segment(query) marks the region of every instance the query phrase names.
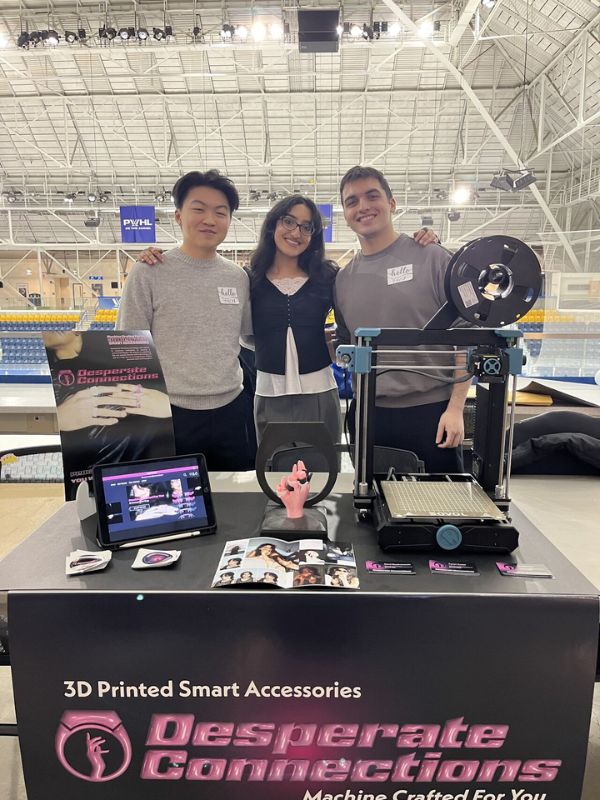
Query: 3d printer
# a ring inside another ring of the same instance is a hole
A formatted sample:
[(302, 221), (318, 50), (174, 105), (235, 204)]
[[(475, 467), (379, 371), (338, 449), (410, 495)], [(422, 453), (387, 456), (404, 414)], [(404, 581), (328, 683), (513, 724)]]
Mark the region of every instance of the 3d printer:
[[(541, 286), (541, 269), (535, 253), (521, 241), (508, 236), (491, 236), (472, 241), (455, 253), (448, 265), (445, 280), (447, 302), (423, 329), (394, 329), (360, 328), (355, 331), (357, 344), (337, 347), (337, 363), (355, 375), (356, 395), (356, 423), (354, 505), (363, 519), (372, 516), (382, 549), (430, 549), (511, 552), (517, 547), (519, 535), (509, 516), (509, 481), (517, 381), (524, 362), (518, 328), (506, 328), (525, 315), (537, 299)], [(435, 365), (453, 376), (465, 370), (477, 379), (472, 474), (373, 473), (373, 432), (377, 375), (389, 370), (424, 370), (418, 358), (440, 351), (426, 349), (442, 345), (460, 354), (450, 363)]]

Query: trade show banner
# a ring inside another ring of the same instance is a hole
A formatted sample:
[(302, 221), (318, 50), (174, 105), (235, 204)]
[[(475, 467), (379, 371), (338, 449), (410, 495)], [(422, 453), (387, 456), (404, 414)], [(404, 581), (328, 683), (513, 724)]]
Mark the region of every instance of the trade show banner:
[(97, 798), (108, 800), (361, 800), (579, 800), (585, 764), (593, 689), (598, 621), (598, 599), (560, 596), (395, 595), (319, 592), (292, 594), (228, 590), (208, 592), (9, 593), (10, 650), (20, 743), (28, 800), (48, 800), (48, 786), (62, 800)]
[(333, 240), (333, 204), (317, 204), (323, 220), (323, 231), (325, 243), (331, 243)]
[(155, 206), (120, 206), (120, 213), (122, 242), (127, 243), (154, 243), (156, 240), (155, 227)]
[(43, 334), (56, 402), (64, 471), (66, 499), (74, 499), (78, 484), (90, 479), (93, 465), (130, 461), (173, 455), (175, 451), (170, 405), (161, 366), (149, 331), (48, 331)]

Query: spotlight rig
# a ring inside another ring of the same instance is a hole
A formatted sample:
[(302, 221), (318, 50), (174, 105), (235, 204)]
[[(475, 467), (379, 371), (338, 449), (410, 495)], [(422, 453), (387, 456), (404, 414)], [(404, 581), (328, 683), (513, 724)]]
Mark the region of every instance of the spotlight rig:
[[(525, 168), (522, 170), (516, 171), (502, 170), (495, 175), (490, 183), (490, 187), (504, 191), (516, 192), (522, 190), (531, 185), (538, 180), (531, 169)], [(517, 177), (512, 177), (513, 174)]]

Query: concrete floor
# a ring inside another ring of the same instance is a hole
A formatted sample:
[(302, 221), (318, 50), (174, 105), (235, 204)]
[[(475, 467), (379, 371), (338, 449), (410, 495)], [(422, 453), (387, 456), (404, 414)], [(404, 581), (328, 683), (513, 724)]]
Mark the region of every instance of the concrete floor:
[[(511, 489), (512, 498), (531, 520), (595, 586), (600, 587), (600, 480), (593, 478), (518, 477), (513, 479)], [(0, 800), (27, 800), (22, 773), (17, 738), (0, 736)], [(590, 730), (587, 767), (581, 800), (597, 800), (600, 796), (600, 684), (596, 685)], [(9, 667), (0, 667), (0, 722), (10, 722), (15, 720)], [(21, 538), (25, 536), (51, 514), (60, 503), (59, 490), (55, 487), (48, 491), (47, 501), (36, 504), (36, 524), (28, 530), (20, 525)], [(5, 512), (5, 504), (10, 504), (11, 494), (5, 484), (0, 490), (0, 505)], [(24, 497), (13, 496), (15, 507), (21, 509), (27, 502)], [(11, 535), (11, 545), (16, 543)]]

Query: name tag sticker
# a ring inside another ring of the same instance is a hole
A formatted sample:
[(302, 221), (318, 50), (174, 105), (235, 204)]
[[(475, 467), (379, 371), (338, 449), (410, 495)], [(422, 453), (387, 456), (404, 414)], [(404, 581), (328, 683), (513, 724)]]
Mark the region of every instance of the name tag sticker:
[(387, 284), (392, 285), (397, 283), (409, 281), (413, 279), (413, 264), (406, 264), (390, 268), (387, 271)]
[(239, 300), (237, 292), (237, 288), (233, 287), (218, 287), (219, 299), (221, 304), (239, 304)]

